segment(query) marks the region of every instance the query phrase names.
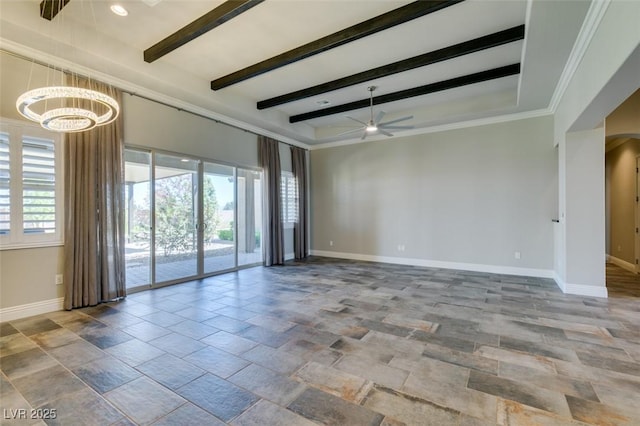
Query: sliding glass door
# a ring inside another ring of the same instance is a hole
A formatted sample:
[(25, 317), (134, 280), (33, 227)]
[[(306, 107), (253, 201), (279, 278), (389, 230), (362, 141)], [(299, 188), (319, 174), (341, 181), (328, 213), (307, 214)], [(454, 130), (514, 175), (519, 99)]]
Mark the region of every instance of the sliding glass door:
[(126, 258), (126, 276), (128, 288), (183, 281), (262, 262), (262, 217), (261, 172), (174, 154), (129, 149), (125, 149)]
[(235, 221), (235, 171), (234, 167), (204, 162), (203, 167), (203, 224), (202, 228), (204, 239), (204, 274), (232, 269), (236, 266)]

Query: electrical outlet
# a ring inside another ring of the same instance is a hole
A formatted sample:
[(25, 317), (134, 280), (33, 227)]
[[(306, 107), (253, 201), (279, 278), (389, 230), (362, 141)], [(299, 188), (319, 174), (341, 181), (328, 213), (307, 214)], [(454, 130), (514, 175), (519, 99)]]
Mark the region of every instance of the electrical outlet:
[(333, 246), (333, 241), (331, 241), (333, 240), (329, 241), (329, 245), (332, 246)]
[(398, 247), (398, 251), (404, 252), (405, 250), (405, 245), (401, 244), (399, 244)]
[(63, 284), (63, 275), (61, 274), (56, 274), (55, 279), (55, 283), (56, 285), (60, 285)]
[(514, 254), (515, 259), (521, 259), (521, 253), (518, 251), (517, 250)]

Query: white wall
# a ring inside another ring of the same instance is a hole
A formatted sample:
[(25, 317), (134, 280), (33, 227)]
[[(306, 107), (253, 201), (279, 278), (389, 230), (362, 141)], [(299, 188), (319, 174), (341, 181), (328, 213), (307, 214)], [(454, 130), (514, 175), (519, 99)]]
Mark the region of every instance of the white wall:
[[(25, 312), (32, 314), (40, 313), (39, 309), (45, 311), (62, 307), (58, 299), (63, 297), (63, 287), (55, 284), (55, 275), (63, 273), (63, 247), (47, 247), (41, 248), (8, 250), (0, 251), (0, 307), (2, 315), (1, 320), (11, 319), (15, 315), (9, 308), (28, 305)], [(28, 89), (32, 89), (49, 81), (61, 81), (62, 75), (58, 72), (48, 72), (46, 68), (27, 62), (0, 51), (0, 116), (14, 120), (25, 120), (16, 110), (15, 102), (18, 96)]]
[[(0, 308), (2, 312), (0, 322), (24, 316), (32, 315), (62, 308), (62, 299), (64, 295), (63, 285), (56, 285), (55, 280), (56, 274), (63, 274), (63, 246), (12, 250), (0, 250)], [(13, 314), (11, 307), (23, 306), (25, 314), (18, 312), (17, 316)]]
[(604, 5), (597, 28), (592, 32), (586, 31), (591, 37), (580, 40), (585, 50), (557, 105), (554, 117), (554, 140), (560, 144), (559, 185), (559, 214), (562, 222), (556, 228), (559, 247), (555, 254), (555, 274), (559, 285), (565, 292), (603, 297), (607, 296), (605, 277), (605, 209), (604, 184), (604, 130), (602, 126), (605, 117), (636, 91), (640, 83), (640, 28), (637, 24), (640, 13), (640, 2), (614, 1), (591, 4), (595, 7)]
[(563, 221), (565, 225), (565, 273), (561, 287), (567, 292), (606, 297), (605, 278), (605, 235), (604, 231), (605, 221), (604, 198), (604, 127), (592, 130), (568, 133), (561, 145), (565, 146), (565, 174), (566, 190), (565, 211)]
[(610, 1), (581, 59), (556, 109), (554, 117), (555, 133), (554, 140), (559, 141), (567, 131), (576, 131), (594, 129), (616, 108), (637, 90), (640, 83), (640, 26), (638, 22), (640, 15), (640, 1)]
[(205, 118), (132, 95), (123, 94), (124, 138), (125, 144), (153, 148), (196, 156), (242, 166), (257, 167), (257, 136), (252, 133), (221, 124)]
[[(549, 276), (553, 267), (553, 242), (552, 221), (557, 211), (557, 154), (552, 144), (553, 126), (551, 116), (464, 129), (311, 151), (311, 194), (312, 250), (318, 254), (340, 256), (405, 263)], [(515, 259), (515, 252), (522, 254), (520, 259)]]

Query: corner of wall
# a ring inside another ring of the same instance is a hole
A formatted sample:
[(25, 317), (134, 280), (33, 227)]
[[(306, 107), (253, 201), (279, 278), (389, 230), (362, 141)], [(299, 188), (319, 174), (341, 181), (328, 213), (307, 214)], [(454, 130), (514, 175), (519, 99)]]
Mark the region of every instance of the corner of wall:
[(558, 274), (554, 272), (553, 278), (556, 283), (560, 289), (564, 294), (583, 296), (603, 298), (608, 298), (608, 292), (606, 286), (601, 287), (597, 286), (585, 285), (568, 283), (563, 280)]

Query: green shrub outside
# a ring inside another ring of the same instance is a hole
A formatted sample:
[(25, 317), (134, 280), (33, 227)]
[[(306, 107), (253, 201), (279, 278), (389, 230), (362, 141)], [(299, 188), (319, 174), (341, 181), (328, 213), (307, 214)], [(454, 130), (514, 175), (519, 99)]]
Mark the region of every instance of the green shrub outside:
[(218, 230), (218, 236), (220, 240), (229, 241), (233, 241), (233, 230), (228, 229), (224, 229), (222, 230)]

